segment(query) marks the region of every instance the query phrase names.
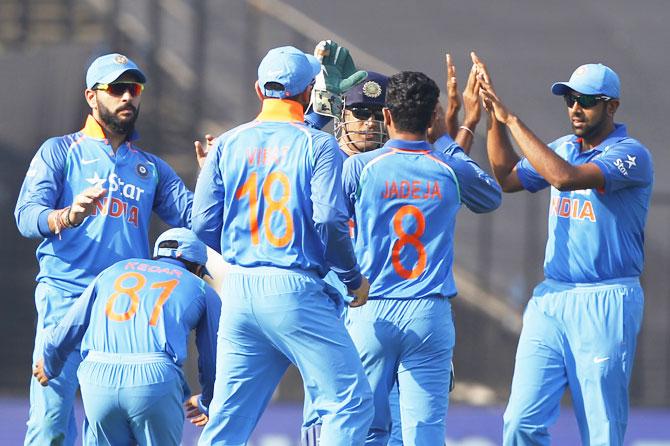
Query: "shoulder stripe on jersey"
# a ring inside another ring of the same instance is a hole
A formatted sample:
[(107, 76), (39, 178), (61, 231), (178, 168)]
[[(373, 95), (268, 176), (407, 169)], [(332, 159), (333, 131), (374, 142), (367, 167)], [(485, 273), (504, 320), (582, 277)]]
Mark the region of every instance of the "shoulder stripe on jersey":
[(225, 143), (223, 147), (225, 149), (227, 148), (231, 140), (232, 139), (237, 136), (243, 131), (254, 127), (260, 124), (260, 122), (258, 121), (252, 121), (247, 123), (240, 126), (236, 129), (226, 138)]
[(66, 154), (65, 161), (66, 159), (65, 166), (65, 172), (66, 176), (69, 172), (71, 166), (69, 153), (74, 149), (74, 147), (81, 145), (82, 142), (86, 139), (86, 135), (82, 133), (79, 137), (74, 140), (68, 147), (67, 149), (68, 153)]
[(461, 202), (461, 196), (460, 185), (456, 175), (452, 168), (445, 162), (426, 152), (425, 156), (430, 159), (434, 161), (445, 168), (450, 175), (455, 184), (457, 189), (457, 193), (459, 202)]
[(308, 143), (309, 147), (308, 153), (310, 160), (310, 165), (313, 166), (315, 165), (315, 159), (313, 151), (314, 151), (313, 146), (313, 136), (311, 132), (303, 125), (299, 125), (290, 121), (290, 125), (298, 129), (306, 135), (308, 139)]

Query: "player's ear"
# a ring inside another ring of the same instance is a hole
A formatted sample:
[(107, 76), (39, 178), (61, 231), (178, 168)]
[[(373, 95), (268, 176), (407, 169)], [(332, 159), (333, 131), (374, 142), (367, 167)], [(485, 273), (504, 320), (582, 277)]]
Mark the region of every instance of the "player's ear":
[(384, 124), (388, 127), (389, 127), (394, 124), (393, 123), (392, 115), (391, 114), (390, 109), (389, 109), (385, 107), (381, 109), (384, 117)]
[(606, 102), (606, 111), (608, 115), (608, 116), (613, 117), (617, 110), (620, 104), (620, 102), (617, 98), (612, 100)]
[(255, 81), (255, 90), (258, 97), (261, 102), (263, 101), (264, 97), (264, 96), (260, 88), (258, 81)]
[(86, 89), (84, 93), (85, 98), (88, 104), (91, 109), (97, 109), (97, 97), (95, 91), (91, 89)]

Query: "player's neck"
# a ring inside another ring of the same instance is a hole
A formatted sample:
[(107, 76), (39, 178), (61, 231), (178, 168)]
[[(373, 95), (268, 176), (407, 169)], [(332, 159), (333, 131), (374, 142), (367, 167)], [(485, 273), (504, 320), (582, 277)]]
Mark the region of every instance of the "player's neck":
[(427, 136), (426, 132), (416, 133), (413, 132), (399, 131), (394, 128), (393, 129), (389, 127), (388, 132), (390, 139), (397, 139), (409, 141), (420, 141), (427, 140)]
[(584, 152), (590, 150), (599, 145), (615, 130), (615, 126), (613, 121), (607, 121), (603, 126), (598, 128), (596, 131), (589, 135), (582, 136), (582, 144), (581, 151)]

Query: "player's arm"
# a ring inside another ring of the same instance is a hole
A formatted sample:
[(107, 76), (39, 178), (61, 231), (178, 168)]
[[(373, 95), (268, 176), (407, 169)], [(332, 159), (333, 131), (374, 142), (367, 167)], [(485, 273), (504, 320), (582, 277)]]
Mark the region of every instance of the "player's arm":
[(197, 181), (194, 195), (192, 229), (201, 240), (216, 252), (221, 253), (221, 235), (223, 223), (223, 210), (225, 193), (220, 167), (220, 160), (222, 148), (222, 138), (218, 138), (201, 171)]
[(337, 274), (339, 278), (357, 298), (350, 306), (358, 306), (364, 304), (367, 299), (367, 280), (361, 275), (359, 266), (356, 260), (348, 228), (348, 216), (344, 211), (345, 203), (342, 191), (342, 157), (336, 141), (331, 135), (322, 134), (324, 140), (319, 144), (315, 143), (315, 163), (311, 182), (314, 224), (317, 232), (325, 247), (324, 257), (330, 268)]
[(15, 217), (18, 229), (24, 236), (39, 238), (48, 237), (59, 233), (63, 230), (79, 226), (87, 216), (92, 213), (97, 202), (106, 194), (107, 190), (94, 187), (87, 189), (75, 196), (72, 203), (64, 208), (55, 209), (64, 189), (67, 149), (65, 141), (61, 138), (52, 138), (45, 142), (40, 148), (32, 160), (21, 189), (15, 210)]
[(156, 166), (159, 175), (155, 196), (153, 208), (154, 210), (164, 222), (173, 227), (184, 227), (191, 228), (193, 197), (193, 193), (189, 190), (181, 179), (171, 167), (166, 162), (159, 158), (151, 156), (151, 160)]
[(459, 186), (461, 197), (461, 202), (474, 212), (479, 213), (491, 212), (500, 206), (502, 199), (502, 192), (500, 187), (492, 177), (484, 171), (470, 158), (463, 154), (461, 157), (453, 157), (448, 161), (456, 176)]
[[(33, 372), (43, 386), (47, 385), (48, 379), (52, 379), (60, 374), (68, 356), (74, 350), (81, 341), (90, 322), (92, 307), (96, 297), (98, 279), (96, 278), (85, 290), (68, 311), (63, 318), (49, 333), (46, 338), (42, 354), (42, 362)], [(40, 371), (42, 376), (37, 376)]]
[(207, 156), (212, 147), (214, 143), (214, 137), (210, 134), (205, 134), (205, 145), (203, 145), (201, 141), (198, 140), (194, 141), (194, 145), (198, 167), (200, 170), (204, 166)]
[[(217, 334), (221, 309), (221, 301), (219, 295), (209, 286), (203, 283), (205, 307), (205, 310), (201, 316), (196, 327), (196, 344), (198, 351), (198, 375), (202, 393), (197, 400), (197, 404), (199, 411), (203, 414), (207, 415), (209, 405), (212, 399), (214, 386), (216, 362)], [(192, 420), (193, 424), (197, 424), (196, 420)]]
[[(522, 186), (514, 169), (510, 167), (515, 157), (518, 162), (518, 156), (510, 156), (513, 150), (505, 132), (505, 127), (508, 128), (527, 160), (546, 181), (558, 190), (572, 190), (598, 188), (604, 187), (605, 178), (600, 168), (592, 163), (573, 165), (564, 160), (534, 134), (517, 116), (510, 112), (502, 102), (492, 86), (487, 69), (481, 60), (473, 56), (479, 64), (480, 93), (489, 112), (492, 123), (489, 133), (494, 132), (494, 151), (499, 155), (496, 163), (501, 176), (494, 170), (495, 175), (507, 191), (506, 185), (516, 191)], [(492, 166), (495, 160), (491, 160)]]

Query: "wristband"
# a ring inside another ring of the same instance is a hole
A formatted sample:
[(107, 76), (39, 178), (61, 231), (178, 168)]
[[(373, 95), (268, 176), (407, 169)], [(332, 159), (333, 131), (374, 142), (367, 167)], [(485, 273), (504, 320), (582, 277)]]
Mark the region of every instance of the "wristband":
[(65, 210), (65, 221), (66, 227), (71, 228), (75, 228), (80, 226), (83, 222), (83, 220), (81, 221), (77, 224), (73, 224), (69, 216), (71, 208), (69, 205)]
[(461, 125), (459, 128), (464, 130), (468, 132), (473, 138), (474, 136), (474, 132), (469, 128), (467, 126)]

